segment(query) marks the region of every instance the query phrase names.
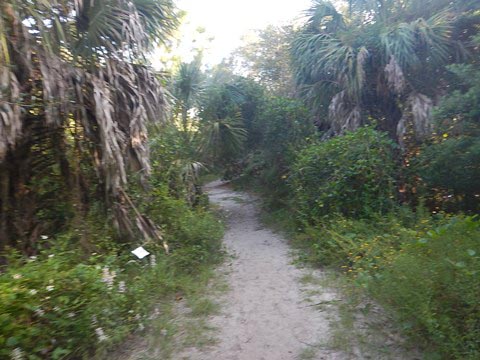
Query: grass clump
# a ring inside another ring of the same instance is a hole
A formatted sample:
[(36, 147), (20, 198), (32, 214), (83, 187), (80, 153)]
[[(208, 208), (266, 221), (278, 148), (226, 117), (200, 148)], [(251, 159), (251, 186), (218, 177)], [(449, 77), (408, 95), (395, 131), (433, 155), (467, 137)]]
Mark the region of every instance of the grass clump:
[[(167, 256), (161, 244), (148, 243), (143, 246), (152, 254), (140, 261), (129, 252), (137, 246), (116, 241), (111, 228), (100, 224), (98, 219), (91, 219), (84, 229), (90, 229), (87, 236), (80, 228), (56, 236), (48, 241), (37, 256), (26, 259), (14, 250), (6, 251), (8, 266), (4, 266), (0, 275), (0, 358), (59, 359), (103, 358), (110, 349), (121, 342), (131, 333), (145, 329), (157, 313), (174, 301), (178, 294), (189, 293), (205, 283), (203, 274), (222, 257), (220, 242), (223, 232), (221, 223), (203, 207), (191, 208), (181, 200), (172, 198), (165, 192), (159, 192), (149, 203), (151, 217), (157, 221), (161, 220), (165, 239), (171, 243), (171, 253)], [(214, 310), (206, 304), (199, 304), (198, 313)], [(82, 247), (85, 237), (90, 245)]]
[(408, 332), (421, 338), (425, 337), (434, 343), (440, 354), (447, 354), (450, 358), (463, 359), (478, 359), (480, 354), (480, 222), (476, 218), (469, 217), (465, 218), (454, 218), (444, 225), (434, 228), (422, 237), (413, 238), (401, 245), (399, 251), (384, 260), (383, 269), (375, 275), (371, 292), (385, 304), (394, 309)]
[(477, 359), (480, 355), (480, 301), (480, 221), (475, 217), (420, 217), (413, 223), (411, 218), (399, 220), (399, 213), (374, 220), (358, 220), (339, 217), (305, 229), (295, 237), (295, 243), (302, 249), (300, 253), (303, 260), (319, 265), (333, 267), (343, 272), (352, 282), (360, 287), (391, 311), (405, 333), (421, 343), (433, 357), (459, 359)]

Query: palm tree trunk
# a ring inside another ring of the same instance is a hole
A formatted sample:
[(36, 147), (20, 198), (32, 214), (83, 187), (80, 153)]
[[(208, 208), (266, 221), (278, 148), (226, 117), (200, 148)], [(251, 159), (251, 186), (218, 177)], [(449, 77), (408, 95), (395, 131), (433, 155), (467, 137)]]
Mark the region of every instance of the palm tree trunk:
[(188, 109), (184, 106), (182, 106), (182, 110), (181, 114), (182, 118), (183, 135), (184, 139), (184, 144), (187, 148), (190, 144), (189, 130), (188, 121)]

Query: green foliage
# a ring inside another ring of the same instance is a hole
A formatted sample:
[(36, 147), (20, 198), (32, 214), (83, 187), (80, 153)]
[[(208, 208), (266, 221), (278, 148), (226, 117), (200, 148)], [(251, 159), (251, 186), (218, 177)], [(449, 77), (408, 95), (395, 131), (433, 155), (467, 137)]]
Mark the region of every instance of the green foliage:
[[(230, 173), (233, 166), (245, 153), (246, 146), (254, 147), (256, 137), (253, 122), (259, 105), (263, 98), (263, 89), (249, 79), (233, 76), (224, 81), (214, 82), (206, 91), (199, 115), (200, 119), (199, 126), (199, 150), (209, 164), (213, 166), (222, 167)], [(214, 81), (218, 71), (211, 74), (211, 80)]]
[(341, 11), (339, 3), (317, 0), (307, 13), (309, 17), (292, 44), (292, 67), (300, 95), (307, 103), (311, 111), (319, 117), (321, 128), (329, 133), (340, 134), (347, 130), (354, 130), (374, 118), (378, 120), (379, 127), (397, 138), (401, 144), (407, 127), (411, 126), (412, 132), (408, 135), (420, 140), (431, 133), (431, 111), (434, 99), (449, 90), (447, 65), (465, 60), (468, 53), (478, 57), (478, 49), (471, 40), (478, 31), (480, 15), (472, 9), (478, 9), (478, 4), (468, 1), (453, 3), (445, 0), (428, 2), (416, 0), (406, 2), (384, 1), (350, 1), (349, 11)]
[(321, 265), (327, 265), (353, 273), (377, 269), (379, 265), (378, 259), (384, 258), (389, 252), (398, 250), (401, 243), (412, 236), (416, 232), (400, 224), (397, 216), (393, 213), (386, 217), (378, 216), (373, 220), (351, 219), (340, 216), (333, 217), (314, 226), (307, 226), (295, 237), (297, 244), (305, 250), (304, 254), (305, 260)]
[(385, 269), (376, 276), (374, 293), (385, 303), (391, 306), (396, 312), (408, 331), (420, 338), (426, 337), (445, 358), (464, 359), (477, 359), (480, 355), (480, 347), (478, 340), (480, 333), (480, 308), (478, 299), (480, 298), (480, 223), (473, 218), (455, 218), (446, 224), (433, 229), (420, 239), (413, 238), (408, 242), (403, 243), (398, 253), (385, 264)]
[[(195, 152), (196, 142), (199, 140), (195, 137), (186, 142), (185, 139), (185, 132), (177, 127), (175, 124), (169, 123), (160, 128), (154, 133), (150, 142), (150, 148), (152, 160), (152, 173), (150, 181), (153, 188), (162, 187), (167, 183), (170, 194), (179, 199), (185, 199), (191, 206), (200, 203), (201, 193), (199, 185), (199, 179), (200, 173), (206, 168), (202, 163), (198, 161)], [(142, 194), (139, 195), (141, 200)]]
[(193, 61), (189, 63), (181, 63), (174, 77), (173, 87), (172, 91), (176, 101), (176, 105), (181, 109), (186, 111), (191, 109), (201, 97), (204, 87), (204, 82), (205, 80), (201, 68), (202, 63), (201, 54), (198, 54)]
[(197, 265), (207, 261), (213, 261), (217, 258), (221, 248), (221, 242), (222, 228), (215, 217), (199, 205), (194, 211), (187, 205), (183, 199), (178, 199), (169, 195), (169, 190), (167, 186), (157, 186), (152, 192), (153, 197), (143, 205), (143, 210), (150, 215), (150, 217), (160, 225), (164, 231), (164, 236), (172, 252), (174, 257), (177, 257), (176, 252), (179, 251), (185, 254), (192, 261), (187, 267), (183, 267), (183, 270), (190, 271), (195, 271)]
[(433, 137), (432, 142), (424, 145), (414, 162), (416, 170), (424, 182), (426, 189), (426, 195), (435, 202), (437, 206), (448, 211), (478, 211), (480, 203), (480, 186), (478, 181), (480, 174), (480, 68), (476, 65), (459, 64), (448, 67), (452, 75), (451, 85), (455, 90), (443, 97), (434, 114), (437, 124), (437, 135)]
[(207, 123), (203, 125), (201, 132), (201, 141), (200, 150), (210, 161), (213, 165), (220, 166), (227, 166), (238, 159), (244, 148), (244, 144), (247, 137), (247, 133), (243, 126), (242, 119), (238, 116), (229, 117), (231, 116), (221, 119), (210, 119)]
[(460, 137), (448, 139), (439, 143), (427, 146), (423, 150), (417, 159), (418, 172), (425, 183), (427, 189), (437, 188), (444, 192), (441, 204), (449, 210), (462, 210), (473, 211), (478, 210), (479, 206), (480, 186), (479, 178), (480, 180), (480, 137), (462, 136)]
[[(53, 359), (92, 358), (93, 354), (99, 356), (133, 332), (147, 325), (154, 308), (170, 302), (174, 292), (181, 291), (190, 284), (206, 265), (217, 262), (221, 255), (222, 225), (201, 206), (193, 210), (184, 200), (171, 197), (167, 186), (155, 188), (141, 209), (148, 212), (151, 219), (161, 225), (165, 240), (169, 243), (171, 255), (166, 255), (161, 244), (148, 243), (144, 245), (154, 256), (138, 261), (130, 252), (134, 246), (130, 244), (120, 245), (112, 237), (110, 228), (100, 225), (97, 220), (91, 220), (85, 228), (74, 230), (49, 240), (38, 256), (25, 259), (13, 251), (9, 256), (8, 266), (4, 267), (0, 276), (0, 358), (9, 358), (15, 352), (20, 352), (30, 359)], [(93, 253), (81, 250), (81, 246), (86, 240), (94, 248)]]
[(174, 76), (172, 87), (172, 92), (175, 98), (175, 104), (174, 108), (176, 117), (180, 122), (184, 142), (184, 146), (189, 147), (192, 135), (192, 122), (189, 116), (189, 111), (194, 110), (199, 103), (203, 93), (205, 84), (205, 77), (201, 69), (202, 63), (201, 53), (198, 53), (192, 62), (188, 63), (180, 63), (179, 67)]
[(405, 331), (429, 350), (441, 358), (458, 359), (476, 359), (480, 353), (478, 341), (479, 331), (480, 308), (478, 303), (480, 284), (480, 223), (478, 219), (457, 217), (449, 218), (441, 216), (434, 218), (420, 208), (415, 213), (405, 207), (387, 215), (368, 220), (349, 219), (339, 216), (314, 226), (308, 226), (299, 234), (295, 235), (295, 242), (302, 250), (302, 259), (322, 266), (329, 265), (341, 270), (357, 285), (361, 287), (392, 311)]
[(294, 91), (292, 74), (290, 70), (290, 55), (289, 57), (290, 44), (294, 35), (293, 25), (279, 26), (270, 25), (263, 29), (255, 31), (255, 35), (252, 39), (248, 39), (247, 43), (235, 50), (230, 59), (231, 65), (234, 69), (248, 77), (251, 78), (265, 86), (268, 91), (278, 95), (286, 96), (291, 95)]
[(356, 217), (386, 212), (393, 207), (395, 198), (395, 185), (396, 165), (393, 159), (394, 145), (385, 135), (369, 127), (364, 127), (355, 132), (323, 142), (315, 143), (300, 151), (292, 170), (291, 185), (296, 210), (302, 220), (309, 222), (315, 222), (323, 217), (338, 213)]
[[(84, 262), (75, 252), (52, 248), (48, 257), (46, 254), (35, 259), (31, 257), (25, 265), (19, 262), (17, 266), (11, 264), (8, 269), (0, 278), (1, 315), (0, 348), (0, 356), (7, 358), (15, 349), (19, 349), (33, 359), (48, 358), (58, 359), (86, 356), (98, 345), (113, 342), (138, 326), (139, 321), (134, 320), (136, 315), (145, 317), (147, 308), (142, 308), (141, 302), (135, 300), (138, 292), (148, 289), (145, 283), (141, 284), (132, 277), (126, 283), (124, 292), (119, 287), (121, 279), (127, 279), (118, 264), (127, 262), (127, 257), (115, 258), (112, 254), (106, 257), (94, 255)], [(116, 278), (110, 284), (110, 276)]]
[(279, 169), (293, 161), (293, 153), (305, 145), (309, 137), (314, 135), (314, 127), (311, 121), (307, 110), (302, 103), (297, 100), (293, 99), (278, 97), (274, 97), (266, 100), (259, 113), (255, 121), (256, 126), (263, 135), (262, 143), (261, 143), (266, 162), (271, 166), (273, 162)]
[(264, 188), (264, 194), (268, 197), (267, 201), (273, 206), (288, 199), (288, 189), (286, 179), (290, 171), (290, 167), (294, 160), (296, 151), (306, 145), (315, 134), (314, 128), (307, 110), (300, 101), (281, 97), (272, 97), (264, 100), (254, 121), (255, 134), (261, 134), (256, 147), (256, 152), (244, 161), (241, 182), (250, 181), (258, 182), (260, 186)]
[[(480, 67), (472, 64), (457, 64), (447, 67), (453, 76), (450, 82), (454, 90), (446, 96), (443, 97), (439, 105), (435, 110), (435, 117), (441, 130), (450, 132), (454, 135), (468, 134), (474, 132), (478, 133), (478, 128), (480, 125)], [(476, 42), (480, 45), (480, 37)]]

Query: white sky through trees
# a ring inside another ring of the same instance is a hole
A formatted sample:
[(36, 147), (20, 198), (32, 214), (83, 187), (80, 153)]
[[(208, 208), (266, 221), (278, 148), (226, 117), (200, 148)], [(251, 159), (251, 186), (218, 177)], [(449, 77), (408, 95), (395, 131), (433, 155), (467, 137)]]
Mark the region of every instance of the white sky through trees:
[[(265, 28), (268, 24), (282, 25), (300, 16), (303, 11), (310, 7), (311, 0), (233, 0), (177, 0), (176, 2), (179, 8), (187, 12), (184, 24), (181, 29), (182, 39), (179, 54), (185, 61), (189, 61), (192, 46), (205, 47), (204, 60), (209, 66), (220, 62), (223, 58), (228, 56), (230, 52), (241, 45), (241, 39), (249, 30)], [(202, 28), (206, 31), (198, 35), (197, 28)]]

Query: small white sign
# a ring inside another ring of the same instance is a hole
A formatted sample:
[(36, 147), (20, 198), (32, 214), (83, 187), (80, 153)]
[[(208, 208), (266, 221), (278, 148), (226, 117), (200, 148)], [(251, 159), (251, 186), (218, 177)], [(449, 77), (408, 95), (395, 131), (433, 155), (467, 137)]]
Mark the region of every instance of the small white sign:
[(142, 259), (147, 256), (151, 254), (142, 247), (139, 247), (132, 251), (131, 252), (140, 259)]

